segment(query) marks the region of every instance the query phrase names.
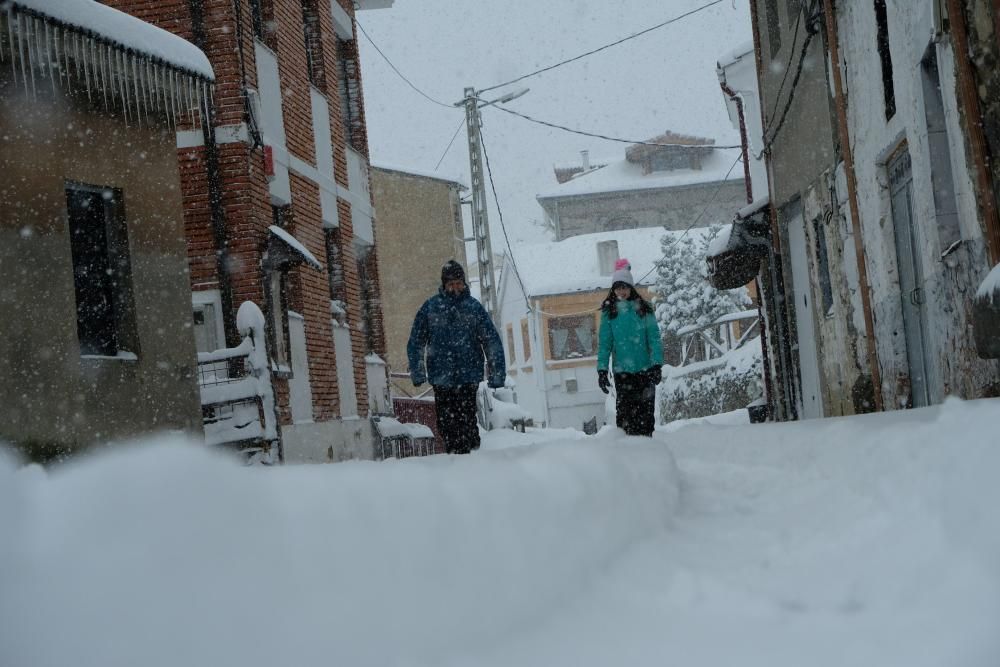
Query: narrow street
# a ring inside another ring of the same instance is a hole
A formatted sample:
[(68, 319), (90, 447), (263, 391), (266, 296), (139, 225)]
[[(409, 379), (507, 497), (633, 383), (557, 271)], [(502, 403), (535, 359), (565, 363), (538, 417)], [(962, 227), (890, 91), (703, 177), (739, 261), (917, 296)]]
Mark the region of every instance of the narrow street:
[(124, 449), (46, 473), (37, 467), (0, 466), (0, 530), (7, 538), (0, 571), (3, 665), (340, 664), (367, 665), (594, 665), (682, 663), (688, 665), (993, 665), (1000, 652), (1000, 532), (995, 511), (1000, 451), (991, 445), (999, 404), (986, 400), (892, 414), (777, 425), (690, 425), (646, 439), (618, 437), (613, 429), (567, 441), (565, 431), (489, 432), (479, 453), (385, 462), (247, 469), (175, 441)]

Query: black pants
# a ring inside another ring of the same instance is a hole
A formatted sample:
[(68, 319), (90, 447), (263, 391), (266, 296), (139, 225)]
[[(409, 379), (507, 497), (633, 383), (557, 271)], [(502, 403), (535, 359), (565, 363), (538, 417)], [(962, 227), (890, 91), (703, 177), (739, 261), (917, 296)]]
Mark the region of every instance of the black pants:
[(654, 427), (655, 384), (642, 373), (614, 373), (616, 393), (616, 425), (621, 428), (629, 435), (652, 436)]
[(454, 386), (434, 386), (438, 432), (444, 441), (446, 453), (467, 454), (480, 447), (480, 438), (478, 429), (476, 396), (478, 385), (473, 384)]

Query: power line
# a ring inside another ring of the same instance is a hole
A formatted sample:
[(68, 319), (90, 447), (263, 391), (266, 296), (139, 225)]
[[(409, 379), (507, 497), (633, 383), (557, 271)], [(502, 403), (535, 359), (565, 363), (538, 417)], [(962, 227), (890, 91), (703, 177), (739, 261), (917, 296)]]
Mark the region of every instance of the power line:
[(775, 104), (771, 111), (770, 117), (773, 118), (777, 110), (778, 102), (786, 82), (788, 73), (791, 69), (795, 52), (793, 47), (797, 40), (801, 21), (804, 10), (800, 8), (794, 27), (791, 44), (789, 50), (789, 55), (778, 90), (775, 94)]
[[(514, 271), (525, 299), (525, 304), (529, 311), (531, 310), (530, 302), (515, 261), (514, 256), (505, 225), (494, 180), (492, 174), (489, 158), (484, 139), (482, 129), (480, 129), (480, 142), (482, 146), (485, 162), (487, 172), (493, 193), (499, 216), (499, 220)], [(490, 258), (490, 266), (492, 266), (492, 258)]]
[[(813, 37), (816, 33), (807, 26), (807, 32), (801, 48), (799, 52), (799, 59), (786, 102), (776, 126), (773, 123), (766, 128), (762, 134), (764, 141), (764, 145), (759, 153), (755, 155), (755, 159), (760, 160), (764, 154), (768, 152), (776, 139), (787, 118), (802, 71), (808, 47)], [(775, 126), (770, 138), (766, 138), (772, 126)]]
[[(697, 145), (674, 143), (663, 143), (625, 139), (601, 134), (578, 130), (554, 123), (538, 119), (502, 106), (492, 105), (493, 108), (529, 121), (535, 123), (546, 126), (585, 136), (597, 138), (615, 142), (630, 144), (663, 147), (675, 146), (688, 148), (697, 147)], [(707, 146), (718, 149), (738, 149), (743, 147), (740, 145), (716, 145), (712, 144)]]
[[(708, 209), (715, 200), (735, 167), (742, 159), (742, 155), (739, 155), (720, 182), (710, 198), (701, 211), (691, 224), (664, 249), (671, 248), (682, 240), (690, 230), (694, 228), (697, 224), (704, 216)], [(660, 262), (654, 262), (654, 266), (635, 282), (639, 283), (660, 267)]]
[(360, 23), (361, 22), (355, 21), (358, 28), (370, 43), (396, 74), (416, 92), (431, 102), (445, 108), (454, 109), (454, 106), (440, 101), (432, 97), (425, 93), (408, 79), (392, 62), (371, 38)]
[(452, 137), (437, 163), (434, 168), (435, 172), (443, 161), (454, 142), (455, 139), (465, 123), (465, 117), (463, 117)]
[(713, 1), (661, 23), (600, 47), (535, 71), (526, 74), (506, 82), (482, 89), (478, 92), (485, 92), (506, 86), (581, 59), (671, 24), (718, 4), (725, 0), (713, 0)]

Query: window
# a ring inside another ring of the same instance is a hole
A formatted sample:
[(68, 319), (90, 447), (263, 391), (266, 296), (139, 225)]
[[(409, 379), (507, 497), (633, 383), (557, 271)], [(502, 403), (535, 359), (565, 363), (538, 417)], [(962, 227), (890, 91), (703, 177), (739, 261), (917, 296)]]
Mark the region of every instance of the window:
[(288, 344), (287, 295), (287, 272), (280, 269), (270, 269), (267, 274), (268, 321), (272, 334), (273, 345), (272, 354), (272, 363), (281, 371), (290, 372)]
[(528, 322), (526, 319), (521, 319), (521, 329), (524, 359), (525, 363), (531, 359), (531, 346)]
[(249, 6), (251, 17), (251, 22), (254, 36), (264, 42), (271, 48), (275, 49), (275, 34), (274, 21), (273, 0), (249, 0)]
[(827, 316), (832, 315), (833, 302), (832, 286), (824, 223), (822, 219), (815, 219), (814, 224), (814, 230), (816, 265), (822, 296), (822, 312)]
[(514, 366), (516, 363), (516, 357), (514, 341), (513, 325), (509, 323), (506, 327), (506, 336), (508, 353), (507, 356), (507, 362), (508, 366)]
[(66, 183), (66, 195), (77, 314), (77, 331), (82, 355), (117, 356), (122, 352), (138, 353), (129, 250), (125, 222), (122, 190), (74, 183)]
[(551, 356), (551, 360), (562, 360), (594, 356), (596, 352), (596, 335), (594, 318), (590, 316), (580, 316), (578, 317), (565, 317), (549, 318), (548, 323), (548, 328)]
[(309, 80), (316, 88), (325, 91), (326, 87), (325, 74), (319, 16), (316, 5), (317, 0), (301, 0), (304, 40)]
[(889, 45), (886, 0), (874, 0), (874, 7), (877, 26), (877, 49), (880, 57), (881, 63), (886, 121), (890, 119), (895, 115), (896, 107), (894, 95), (893, 70)]
[(773, 58), (779, 53), (781, 46), (781, 42), (780, 25), (777, 8), (777, 0), (765, 0), (765, 6), (768, 40), (770, 56)]
[(340, 101), (341, 121), (346, 143), (356, 149), (360, 150), (359, 145), (360, 141), (356, 136), (363, 135), (363, 128), (361, 122), (359, 75), (356, 48), (354, 41), (343, 40), (337, 39), (338, 51), (337, 55), (338, 67), (338, 93)]

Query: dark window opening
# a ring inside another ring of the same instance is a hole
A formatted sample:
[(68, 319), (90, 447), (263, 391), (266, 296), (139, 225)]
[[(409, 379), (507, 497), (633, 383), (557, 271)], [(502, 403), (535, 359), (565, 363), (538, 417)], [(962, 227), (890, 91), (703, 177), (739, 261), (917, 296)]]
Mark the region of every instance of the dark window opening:
[(922, 81), (930, 158), (931, 175), (938, 232), (939, 246), (942, 257), (954, 250), (962, 239), (955, 190), (955, 186), (951, 164), (951, 147), (946, 124), (944, 106), (935, 48), (931, 45), (926, 56), (922, 62)]
[(288, 340), (287, 289), (288, 279), (287, 270), (275, 268), (267, 272), (267, 280), (268, 324), (271, 331), (272, 343), (271, 358), (276, 370), (286, 373), (291, 373)]
[(346, 143), (357, 150), (362, 150), (362, 142), (363, 132), (361, 107), (360, 82), (356, 47), (353, 41), (343, 40), (338, 40), (338, 94), (340, 102), (341, 121)]
[(833, 299), (831, 275), (825, 231), (825, 226), (822, 219), (814, 220), (815, 252), (817, 270), (821, 291), (823, 313), (828, 316), (832, 314), (833, 306)]
[(67, 206), (77, 312), (77, 330), (82, 355), (117, 356), (119, 352), (138, 353), (135, 327), (129, 251), (125, 222), (122, 190), (73, 183), (66, 186)]
[(565, 317), (551, 318), (547, 321), (551, 356), (551, 360), (559, 360), (589, 357), (596, 355), (596, 335), (594, 318), (589, 316), (580, 316), (576, 317)]
[(325, 92), (326, 88), (326, 83), (319, 15), (317, 9), (317, 0), (302, 0), (301, 4), (302, 10), (304, 40), (309, 80), (316, 87)]
[(262, 41), (272, 50), (276, 50), (276, 29), (274, 19), (274, 15), (273, 0), (249, 0), (249, 4), (253, 33), (256, 38)]
[(373, 247), (366, 245), (357, 245), (356, 250), (356, 257), (357, 269), (360, 287), (362, 321), (361, 326), (366, 344), (366, 353), (376, 349), (375, 341), (376, 337), (375, 324), (376, 313), (380, 311), (380, 305), (376, 301), (376, 294), (371, 263), (374, 258)]
[(292, 209), (290, 205), (272, 205), (272, 224), (282, 229), (287, 229), (291, 226), (293, 219)]
[(896, 105), (894, 94), (893, 71), (889, 42), (886, 0), (875, 0), (874, 5), (877, 27), (877, 49), (880, 57), (884, 95), (885, 112), (886, 120), (890, 119), (895, 115)]
[(768, 40), (770, 56), (773, 58), (778, 54), (781, 48), (781, 44), (780, 23), (777, 8), (777, 0), (765, 0), (765, 6)]

